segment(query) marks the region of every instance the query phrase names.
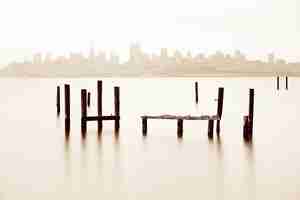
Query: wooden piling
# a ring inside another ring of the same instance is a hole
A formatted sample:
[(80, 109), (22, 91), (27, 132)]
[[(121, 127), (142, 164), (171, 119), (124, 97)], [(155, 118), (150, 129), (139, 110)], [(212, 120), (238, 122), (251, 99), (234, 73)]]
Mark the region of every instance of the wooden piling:
[(81, 127), (82, 135), (85, 136), (86, 131), (87, 127), (87, 123), (86, 119), (87, 115), (87, 99), (85, 98), (87, 98), (86, 94), (87, 96), (87, 91), (84, 89), (82, 89), (81, 92)]
[(114, 97), (115, 113), (116, 118), (115, 121), (115, 131), (117, 132), (119, 131), (120, 123), (120, 92), (119, 87), (114, 87)]
[(249, 116), (244, 116), (243, 121), (244, 121), (243, 128), (243, 137), (245, 141), (250, 141), (252, 140), (251, 127), (250, 123)]
[(198, 97), (198, 82), (195, 82), (195, 101), (197, 104), (199, 100)]
[(279, 76), (277, 76), (277, 90), (279, 90)]
[[(102, 115), (102, 81), (98, 80), (100, 81), (97, 81), (97, 105), (98, 113), (98, 117), (101, 117)], [(98, 121), (98, 130), (99, 134), (101, 132), (103, 127), (103, 123), (102, 119), (99, 118)]]
[(57, 86), (57, 92), (56, 99), (57, 113), (58, 117), (60, 114), (60, 86)]
[[(217, 114), (220, 119), (222, 118), (223, 105), (224, 93), (224, 88), (220, 87), (218, 90), (218, 101)], [(216, 131), (218, 136), (219, 136), (220, 130), (220, 120), (217, 120)]]
[(183, 136), (183, 119), (178, 119), (177, 122), (177, 136), (178, 138), (182, 138)]
[(142, 130), (143, 136), (147, 136), (147, 119), (148, 118), (144, 117), (142, 119)]
[(211, 120), (211, 118), (208, 122), (208, 138), (211, 139), (213, 138), (213, 134), (214, 124), (214, 120)]
[(249, 115), (248, 113), (250, 128), (250, 132), (252, 136), (253, 130), (253, 123), (254, 107), (254, 89), (250, 89), (249, 92)]
[(65, 130), (66, 134), (69, 134), (70, 130), (70, 85), (66, 84), (64, 85), (65, 95)]
[(286, 81), (286, 90), (288, 90), (288, 76), (285, 77)]
[(87, 103), (88, 107), (90, 107), (90, 102), (91, 94), (92, 93), (88, 92)]
[(66, 84), (65, 85), (65, 118), (70, 118), (70, 85)]

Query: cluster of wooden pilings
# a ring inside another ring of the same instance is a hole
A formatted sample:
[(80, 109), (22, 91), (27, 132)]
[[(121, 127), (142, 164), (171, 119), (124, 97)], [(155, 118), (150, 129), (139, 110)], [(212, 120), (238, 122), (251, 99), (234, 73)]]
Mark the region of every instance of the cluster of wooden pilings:
[[(280, 88), (280, 78), (281, 77), (277, 76), (276, 81), (277, 90), (281, 89)], [(285, 76), (285, 89), (288, 90), (288, 76)]]
[[(98, 121), (98, 134), (100, 135), (102, 131), (103, 125), (103, 121), (108, 120), (115, 120), (115, 132), (117, 136), (120, 126), (120, 87), (114, 87), (114, 103), (115, 113), (114, 115), (104, 116), (102, 114), (102, 81), (97, 81), (97, 116), (88, 116), (87, 111), (87, 107), (90, 107), (91, 97), (91, 93), (84, 89), (81, 90), (81, 132), (83, 137), (85, 138), (87, 129), (87, 121)], [(70, 85), (65, 83), (64, 87), (65, 101), (64, 106), (65, 104), (65, 135), (68, 139), (70, 132)], [(57, 114), (59, 117), (61, 109), (60, 90), (60, 86), (57, 86), (56, 104), (57, 110)]]
[[(89, 116), (88, 114), (87, 107), (89, 107), (91, 103), (91, 93), (86, 90), (88, 89), (81, 89), (81, 129), (82, 137), (85, 138), (87, 130), (87, 121), (97, 121), (98, 125), (98, 133), (100, 136), (102, 131), (103, 125), (103, 121), (109, 120), (113, 120), (115, 123), (115, 133), (117, 136), (120, 128), (120, 87), (114, 87), (114, 115), (102, 115), (102, 81), (97, 81), (97, 116)], [(169, 115), (141, 116), (142, 120), (142, 130), (143, 136), (147, 136), (148, 129), (147, 120), (152, 119), (177, 120), (177, 137), (182, 139), (183, 135), (183, 124), (184, 120), (204, 120), (208, 121), (208, 138), (213, 140), (214, 134), (214, 123), (216, 120), (216, 131), (218, 138), (220, 135), (220, 122), (222, 118), (224, 93), (224, 88), (220, 87), (218, 90), (218, 99), (217, 111), (216, 115), (209, 116), (209, 115), (196, 116), (186, 115), (183, 116)], [(251, 141), (253, 134), (253, 127), (254, 105), (254, 89), (249, 89), (249, 110), (248, 115), (244, 116), (243, 133), (243, 137), (245, 141)], [(65, 115), (65, 135), (67, 139), (70, 134), (70, 87), (69, 83), (64, 85)], [(57, 115), (60, 115), (61, 110), (60, 95), (60, 86), (57, 86), (56, 102), (57, 110)], [(195, 100), (197, 104), (199, 102), (198, 91), (198, 82), (195, 82)], [(278, 83), (280, 79), (277, 77)], [(287, 84), (287, 76), (286, 78), (286, 86)]]

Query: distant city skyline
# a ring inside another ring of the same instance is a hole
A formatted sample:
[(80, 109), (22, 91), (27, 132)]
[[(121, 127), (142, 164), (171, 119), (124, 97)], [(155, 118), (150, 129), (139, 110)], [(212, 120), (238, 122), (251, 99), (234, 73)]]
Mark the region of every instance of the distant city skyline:
[(42, 64), (86, 64), (86, 63), (103, 65), (108, 64), (125, 64), (129, 63), (134, 64), (161, 64), (159, 65), (175, 63), (180, 64), (211, 62), (217, 64), (229, 64), (227, 63), (240, 64), (250, 62), (263, 62), (271, 64), (285, 64), (289, 62), (283, 58), (277, 57), (275, 52), (270, 52), (264, 56), (264, 59), (250, 59), (240, 50), (234, 50), (234, 53), (228, 53), (218, 50), (211, 54), (207, 54), (198, 52), (193, 52), (189, 50), (183, 51), (179, 49), (173, 49), (170, 52), (170, 48), (161, 48), (158, 53), (156, 52), (145, 52), (140, 43), (136, 42), (130, 45), (128, 51), (128, 57), (125, 61), (121, 61), (119, 55), (113, 51), (106, 51), (96, 48), (92, 41), (88, 50), (76, 52), (70, 52), (65, 55), (52, 56), (54, 55), (50, 52), (40, 52), (32, 55), (31, 59), (25, 58), (23, 62), (17, 61), (11, 63)]

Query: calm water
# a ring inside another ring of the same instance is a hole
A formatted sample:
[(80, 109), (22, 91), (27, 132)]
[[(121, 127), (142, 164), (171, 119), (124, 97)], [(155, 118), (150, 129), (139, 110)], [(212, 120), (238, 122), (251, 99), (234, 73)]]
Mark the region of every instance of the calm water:
[[(113, 113), (113, 86), (120, 86), (121, 96), (121, 123), (120, 136), (118, 140), (114, 137), (113, 122), (105, 122), (102, 140), (97, 140), (97, 123), (88, 122), (88, 132), (86, 141), (81, 141), (80, 126), (80, 88), (86, 88), (92, 92), (92, 105), (88, 111), (90, 115), (96, 113), (96, 79), (57, 80), (41, 79), (18, 80), (14, 79), (1, 79), (0, 118), (1, 125), (0, 146), (0, 199), (151, 199), (300, 199), (300, 191), (300, 79), (290, 79), (288, 92), (284, 88), (284, 79), (281, 80), (281, 90), (276, 91), (275, 79), (265, 78), (254, 79), (241, 78), (223, 79), (103, 79), (103, 111), (106, 115)], [(148, 135), (146, 139), (142, 137), (140, 116), (146, 114), (215, 114), (217, 104), (214, 100), (217, 96), (217, 89), (221, 86), (225, 87), (223, 118), (221, 122), (221, 139), (207, 140), (207, 121), (184, 121), (184, 136), (182, 141), (178, 141), (176, 135), (176, 121), (157, 121), (153, 120), (148, 122)], [(71, 83), (71, 130), (70, 141), (66, 142), (64, 136), (64, 109), (60, 118), (56, 118), (56, 86)], [(244, 143), (242, 139), (242, 116), (248, 113), (248, 91), (250, 87), (255, 89), (254, 138), (252, 145)], [(194, 105), (194, 80), (199, 80), (199, 105)]]

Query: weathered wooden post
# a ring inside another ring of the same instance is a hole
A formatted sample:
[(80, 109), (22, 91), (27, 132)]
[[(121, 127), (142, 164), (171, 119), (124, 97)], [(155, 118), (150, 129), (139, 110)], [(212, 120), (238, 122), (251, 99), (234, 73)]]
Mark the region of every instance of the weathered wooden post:
[(57, 94), (56, 99), (57, 113), (58, 117), (60, 114), (60, 86), (57, 86)]
[(147, 118), (146, 117), (142, 117), (142, 130), (143, 136), (147, 136)]
[(252, 140), (253, 132), (253, 124), (254, 106), (254, 89), (250, 89), (249, 92), (249, 112), (248, 116), (244, 116), (243, 134), (244, 140), (248, 141)]
[(91, 94), (92, 93), (88, 92), (87, 104), (89, 108), (90, 106), (90, 102)]
[(279, 90), (279, 76), (277, 76), (277, 90)]
[(115, 131), (117, 132), (119, 131), (120, 123), (120, 92), (119, 87), (114, 87), (114, 96), (115, 112)]
[(198, 82), (195, 82), (195, 100), (197, 104), (198, 102), (199, 99), (198, 98)]
[(183, 119), (178, 119), (177, 122), (177, 136), (178, 138), (182, 138), (183, 136)]
[(82, 89), (81, 92), (81, 126), (82, 136), (84, 137), (86, 136), (87, 122), (87, 99), (85, 98), (87, 98), (86, 94), (87, 96), (87, 91), (84, 89)]
[(65, 129), (66, 133), (69, 133), (70, 129), (70, 85), (66, 84), (64, 85), (65, 95)]
[(103, 126), (103, 122), (101, 118), (102, 116), (102, 81), (98, 80), (100, 81), (97, 81), (97, 101), (98, 117), (99, 117), (98, 122), (98, 132), (99, 134), (102, 130)]
[(224, 90), (224, 88), (220, 87), (218, 90), (218, 100), (217, 115), (219, 119), (218, 121), (217, 119), (216, 131), (218, 136), (219, 136), (220, 130), (220, 121), (222, 116), (223, 106)]
[(286, 90), (288, 90), (288, 76), (284, 77), (286, 78)]
[(208, 124), (208, 138), (211, 139), (213, 138), (213, 134), (214, 124), (214, 120), (213, 119), (209, 119)]

